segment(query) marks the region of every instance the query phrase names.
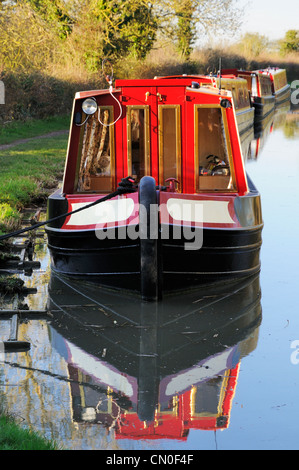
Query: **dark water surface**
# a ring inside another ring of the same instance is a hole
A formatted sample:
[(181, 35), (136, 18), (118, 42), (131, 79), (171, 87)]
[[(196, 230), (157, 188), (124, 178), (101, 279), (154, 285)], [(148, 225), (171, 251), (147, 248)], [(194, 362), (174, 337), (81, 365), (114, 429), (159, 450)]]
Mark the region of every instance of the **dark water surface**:
[[(299, 206), (297, 195), (299, 175), (299, 113), (277, 113), (261, 138), (253, 140), (248, 148), (247, 171), (261, 193), (264, 224), (261, 258), (262, 268), (260, 275), (232, 285), (224, 285), (217, 289), (212, 287), (186, 295), (166, 298), (158, 305), (142, 304), (133, 297), (118, 295), (80, 283), (57, 278), (51, 274), (47, 250), (41, 247), (38, 256), (42, 263), (41, 270), (26, 280), (26, 285), (38, 285), (38, 293), (23, 299), (31, 309), (51, 308), (52, 315), (39, 319), (29, 317), (19, 326), (19, 338), (32, 342), (30, 352), (2, 354), (0, 366), (0, 396), (5, 406), (21, 424), (35, 429), (69, 449), (129, 450), (274, 449), (298, 449), (299, 377), (299, 278), (298, 270)], [(9, 319), (0, 319), (1, 339), (8, 339), (10, 325)]]

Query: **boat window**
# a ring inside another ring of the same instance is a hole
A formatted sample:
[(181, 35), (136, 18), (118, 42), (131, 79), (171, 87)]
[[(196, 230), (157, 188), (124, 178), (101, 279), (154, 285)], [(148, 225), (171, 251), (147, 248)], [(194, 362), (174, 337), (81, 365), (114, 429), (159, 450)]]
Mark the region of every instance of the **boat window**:
[(165, 184), (165, 180), (172, 177), (180, 180), (181, 154), (180, 125), (180, 106), (165, 106), (161, 105), (159, 108), (159, 177), (161, 185)]
[(227, 370), (224, 376), (218, 376), (211, 379), (207, 381), (204, 381), (195, 387), (193, 388), (192, 401), (192, 417), (198, 417), (217, 416), (221, 407), (224, 397), (224, 389), (227, 382), (226, 380)]
[(272, 86), (270, 78), (268, 76), (264, 76), (260, 75), (259, 78), (261, 93), (262, 96), (267, 95), (272, 95)]
[(127, 124), (128, 146), (128, 172), (137, 182), (150, 171), (149, 164), (149, 119), (148, 106), (139, 107), (131, 106), (127, 106)]
[(237, 110), (239, 107), (238, 96), (236, 90), (236, 88), (234, 87), (232, 87), (232, 94), (235, 107)]
[(113, 190), (114, 184), (114, 141), (113, 126), (107, 125), (113, 121), (113, 107), (106, 107), (101, 107), (99, 112), (89, 117), (85, 125), (82, 127), (79, 146), (79, 151), (77, 179), (77, 192), (87, 191), (104, 192)]
[(224, 119), (223, 117), (225, 112), (220, 107), (207, 107), (198, 105), (195, 109), (195, 166), (196, 190), (199, 191), (228, 191), (235, 190), (234, 177), (230, 161), (230, 145), (226, 137)]

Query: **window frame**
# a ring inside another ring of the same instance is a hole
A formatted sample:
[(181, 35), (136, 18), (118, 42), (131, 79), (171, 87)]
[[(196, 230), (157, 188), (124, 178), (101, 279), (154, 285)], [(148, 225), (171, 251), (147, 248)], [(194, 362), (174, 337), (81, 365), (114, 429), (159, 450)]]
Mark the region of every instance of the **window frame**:
[[(80, 190), (76, 189), (74, 192), (78, 194), (93, 193), (105, 193), (113, 191), (115, 188), (116, 169), (115, 168), (115, 134), (114, 125), (109, 125), (109, 134), (110, 156), (110, 160), (111, 176), (98, 176), (99, 179), (104, 178), (111, 178), (111, 187), (109, 190), (105, 189), (89, 190)], [(89, 118), (86, 123), (82, 128), (80, 133), (77, 158), (76, 174), (74, 187), (78, 189), (78, 185), (80, 176), (80, 171), (84, 138), (84, 134), (86, 131), (86, 125), (89, 120)], [(109, 124), (114, 123), (114, 106), (110, 105), (101, 105), (96, 112), (92, 117), (98, 120), (98, 113), (102, 111), (109, 110)], [(95, 174), (90, 176), (96, 176)]]
[[(229, 133), (228, 128), (228, 123), (225, 109), (218, 104), (195, 104), (194, 107), (194, 162), (195, 166), (194, 173), (194, 187), (196, 193), (210, 192), (229, 193), (233, 193), (237, 191), (237, 187), (235, 174), (233, 157), (232, 152), (232, 147)], [(199, 152), (198, 129), (198, 114), (197, 110), (203, 108), (207, 108), (220, 109), (222, 118), (224, 132), (224, 136), (225, 143), (227, 147), (228, 153), (228, 162), (230, 167), (231, 177), (232, 178), (233, 188), (229, 189), (200, 189), (199, 160)]]
[(181, 136), (181, 107), (178, 103), (178, 105), (159, 105), (158, 108), (159, 143), (159, 181), (161, 185), (164, 185), (164, 150), (163, 145), (164, 141), (163, 128), (163, 109), (175, 109), (175, 119), (176, 141), (176, 174), (175, 178), (181, 182), (181, 171), (182, 159)]
[(132, 144), (131, 121), (131, 110), (136, 109), (144, 109), (144, 141), (145, 163), (145, 173), (150, 174), (150, 139), (149, 116), (149, 105), (126, 105), (127, 135), (127, 155), (128, 175), (132, 175)]

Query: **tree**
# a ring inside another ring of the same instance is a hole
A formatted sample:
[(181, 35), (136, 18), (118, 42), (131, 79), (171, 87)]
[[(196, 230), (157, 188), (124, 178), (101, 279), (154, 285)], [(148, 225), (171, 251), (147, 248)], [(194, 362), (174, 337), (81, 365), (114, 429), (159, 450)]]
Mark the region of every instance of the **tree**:
[(39, 15), (35, 15), (30, 5), (24, 1), (19, 0), (15, 3), (9, 2), (2, 2), (2, 11), (0, 15), (0, 68), (11, 70), (22, 70), (45, 69), (46, 64), (52, 57), (53, 51), (57, 45), (58, 38)]
[(150, 3), (144, 0), (91, 0), (87, 2), (83, 0), (80, 5), (78, 1), (74, 11), (75, 15), (75, 20), (72, 33), (68, 40), (73, 49), (79, 51), (84, 60), (89, 71), (95, 71), (99, 70), (103, 58), (110, 58), (115, 60), (129, 56), (133, 56), (139, 60), (144, 59), (152, 47), (155, 40), (158, 25)]
[(192, 0), (185, 0), (180, 6), (176, 8), (175, 13), (177, 20), (177, 29), (176, 33), (177, 37), (177, 46), (179, 51), (184, 58), (188, 60), (190, 56), (192, 51), (192, 47), (195, 41), (196, 25), (196, 19), (192, 10), (193, 2)]
[(61, 0), (25, 0), (36, 14), (40, 15), (41, 18), (53, 28), (61, 39), (65, 39), (72, 31), (72, 26), (74, 23), (74, 19), (69, 15), (67, 11), (66, 6)]
[(160, 29), (168, 37), (176, 41), (178, 51), (180, 52), (185, 59), (189, 58), (196, 40), (199, 35), (209, 36), (222, 31), (228, 33), (232, 33), (236, 31), (240, 25), (242, 12), (237, 6), (236, 0), (153, 0), (159, 21)]
[(138, 59), (144, 59), (153, 46), (156, 37), (156, 33), (158, 26), (158, 24), (154, 14), (152, 6), (148, 2), (132, 1), (123, 2), (119, 24), (119, 32), (120, 48), (128, 53)]
[(263, 51), (269, 46), (269, 41), (267, 37), (258, 33), (247, 33), (242, 37), (238, 46), (241, 51), (246, 57), (253, 58), (258, 57), (261, 53)]
[(284, 54), (292, 52), (298, 52), (299, 50), (299, 30), (288, 30), (285, 35), (285, 37), (281, 44), (280, 51)]
[(13, 67), (34, 68), (41, 67), (44, 71), (48, 61), (54, 70), (57, 63), (62, 67), (66, 64), (74, 65), (73, 69), (82, 70), (82, 64), (88, 71), (97, 72), (101, 67), (103, 57), (118, 61), (130, 56), (142, 61), (153, 47), (158, 33), (162, 34), (174, 43), (184, 59), (189, 59), (198, 35), (228, 30), (232, 31), (238, 26), (239, 14), (235, 6), (236, 0), (5, 0), (0, 0), (1, 11), (5, 14), (0, 14), (0, 60), (6, 65), (11, 63)]

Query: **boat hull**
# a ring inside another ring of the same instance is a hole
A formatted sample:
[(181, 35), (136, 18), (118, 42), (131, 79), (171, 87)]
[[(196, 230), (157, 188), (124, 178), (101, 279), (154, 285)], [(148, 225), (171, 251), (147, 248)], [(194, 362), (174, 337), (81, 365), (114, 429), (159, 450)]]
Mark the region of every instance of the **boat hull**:
[[(158, 246), (160, 287), (164, 291), (192, 288), (201, 284), (238, 278), (250, 275), (258, 272), (260, 268), (261, 226), (251, 229), (239, 229), (235, 230), (206, 228), (202, 229), (195, 229), (194, 236), (203, 240), (201, 248), (196, 250), (185, 250), (185, 244), (189, 241), (183, 238), (178, 240), (171, 237), (167, 240), (157, 240)], [(53, 271), (78, 278), (87, 279), (109, 287), (140, 291), (140, 242), (134, 243), (130, 240), (109, 240), (109, 232), (106, 239), (100, 241), (95, 235), (94, 231), (59, 233), (55, 230), (47, 229)], [(162, 231), (166, 228), (170, 233), (174, 227), (161, 227)]]
[(290, 85), (286, 85), (286, 86), (280, 89), (275, 92), (275, 101), (276, 105), (279, 105), (285, 102), (290, 101), (291, 94), (291, 90)]
[(270, 96), (268, 97), (254, 97), (253, 105), (255, 110), (255, 123), (259, 122), (269, 116), (273, 114), (275, 109), (275, 98), (274, 96)]
[(254, 123), (254, 119), (255, 113), (254, 108), (246, 108), (248, 109), (241, 110), (236, 112), (236, 117), (240, 136), (241, 136), (252, 128)]

